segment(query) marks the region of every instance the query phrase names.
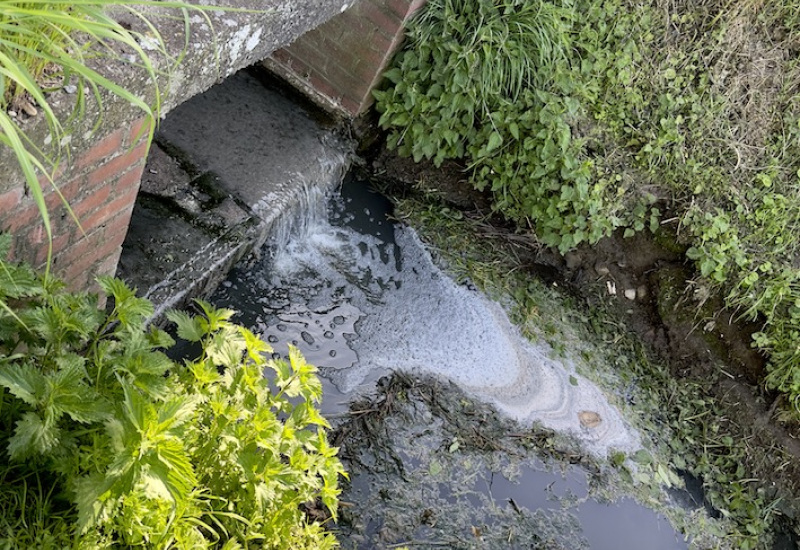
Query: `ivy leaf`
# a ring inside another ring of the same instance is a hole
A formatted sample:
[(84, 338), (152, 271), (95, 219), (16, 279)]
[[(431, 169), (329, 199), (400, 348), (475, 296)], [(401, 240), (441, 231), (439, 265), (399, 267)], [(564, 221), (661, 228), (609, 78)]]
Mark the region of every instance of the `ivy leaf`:
[(30, 365), (11, 365), (0, 368), (0, 384), (9, 390), (11, 394), (25, 402), (28, 405), (35, 406), (39, 403), (43, 396), (47, 385), (45, 378), (37, 368)]
[(495, 131), (490, 136), (487, 144), (486, 151), (487, 153), (495, 150), (500, 147), (503, 142), (503, 138), (499, 133)]

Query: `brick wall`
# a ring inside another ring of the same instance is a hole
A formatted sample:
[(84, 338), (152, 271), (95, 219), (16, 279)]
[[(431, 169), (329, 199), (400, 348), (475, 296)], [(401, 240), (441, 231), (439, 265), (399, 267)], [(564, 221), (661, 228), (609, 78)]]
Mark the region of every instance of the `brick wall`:
[(365, 111), (372, 103), (371, 91), (379, 82), (382, 73), (402, 41), (405, 23), (414, 12), (424, 4), (426, 0), (360, 0), (341, 14), (302, 36), (286, 48), (277, 51), (264, 63), (268, 68), (292, 83), (325, 107), (348, 117), (354, 117)]
[[(53, 238), (53, 254), (52, 271), (63, 278), (73, 290), (92, 288), (96, 274), (114, 274), (129, 223), (148, 149), (143, 118), (105, 135), (101, 134), (71, 162), (62, 163), (67, 167), (56, 177), (56, 184), (63, 197), (69, 204), (81, 227), (76, 224), (59, 195), (49, 183), (43, 182), (45, 197), (50, 213)], [(0, 229), (15, 235), (11, 258), (42, 266), (47, 258), (47, 237), (37, 206), (32, 197), (21, 187), (16, 187), (0, 195), (0, 212), (4, 213)]]
[[(53, 228), (53, 272), (64, 277), (72, 289), (91, 289), (96, 275), (114, 273), (128, 226), (147, 152), (147, 145), (137, 134), (143, 121), (129, 122), (140, 113), (133, 105), (103, 92), (102, 126), (95, 132), (90, 132), (101, 109), (88, 95), (85, 118), (72, 122), (61, 146), (73, 156), (61, 159), (62, 171), (56, 176), (56, 184), (81, 222), (84, 234), (71, 218), (57, 193), (47, 188), (46, 197)], [(184, 36), (184, 21), (179, 17), (155, 17), (154, 21), (166, 42), (167, 58), (154, 54), (160, 88), (163, 93), (162, 114), (234, 72), (259, 61), (304, 33), (340, 13), (345, 0), (270, 0), (270, 9), (264, 10), (262, 0), (229, 0), (226, 4), (242, 11), (208, 12), (211, 25), (204, 23), (202, 17), (193, 16), (188, 48)], [(42, 266), (47, 258), (47, 237), (37, 208), (27, 189), (13, 152), (3, 145), (0, 149), (0, 231), (12, 232), (13, 240), (12, 258)], [(140, 97), (152, 97), (152, 84), (143, 71), (128, 63), (106, 59), (95, 59), (96, 68), (106, 77)], [(22, 120), (23, 129), (34, 145), (49, 151), (51, 138), (44, 116)], [(63, 121), (71, 117), (74, 98), (65, 90), (52, 92), (48, 97), (55, 112)], [(147, 33), (143, 22), (132, 18), (128, 23)], [(172, 62), (180, 56), (183, 60), (177, 68)]]

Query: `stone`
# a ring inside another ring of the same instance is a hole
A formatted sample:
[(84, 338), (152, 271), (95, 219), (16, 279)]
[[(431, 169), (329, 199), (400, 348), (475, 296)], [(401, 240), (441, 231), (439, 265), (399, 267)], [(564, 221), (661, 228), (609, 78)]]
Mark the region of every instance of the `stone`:
[(601, 416), (597, 412), (585, 410), (579, 412), (578, 415), (579, 421), (582, 427), (589, 429), (593, 429), (597, 427), (601, 424), (602, 420)]

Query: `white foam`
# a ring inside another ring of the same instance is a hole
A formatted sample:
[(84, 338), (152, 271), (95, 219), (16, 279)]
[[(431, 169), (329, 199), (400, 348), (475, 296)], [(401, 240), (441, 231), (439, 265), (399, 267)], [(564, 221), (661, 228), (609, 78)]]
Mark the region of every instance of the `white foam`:
[[(342, 393), (354, 392), (374, 372), (388, 369), (421, 372), (449, 378), (468, 392), (495, 405), (502, 412), (523, 422), (540, 421), (545, 427), (575, 435), (590, 452), (603, 455), (610, 449), (630, 450), (638, 447), (638, 437), (597, 387), (575, 373), (571, 365), (550, 360), (547, 347), (534, 345), (522, 338), (501, 307), (478, 292), (458, 285), (436, 267), (414, 231), (396, 225), (393, 244), (343, 227), (334, 227), (316, 218), (313, 224), (303, 224), (303, 235), (286, 241), (273, 256), (270, 273), (265, 273), (258, 286), (270, 292), (272, 318), (258, 327), (272, 341), (283, 339), (294, 342), (307, 354), (311, 354)], [(603, 422), (593, 428), (581, 427), (578, 414), (582, 411), (598, 412)]]

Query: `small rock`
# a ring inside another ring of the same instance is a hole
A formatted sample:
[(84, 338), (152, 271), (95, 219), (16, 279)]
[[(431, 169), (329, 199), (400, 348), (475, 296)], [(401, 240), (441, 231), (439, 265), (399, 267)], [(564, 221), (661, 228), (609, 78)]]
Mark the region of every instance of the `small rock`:
[(616, 287), (615, 283), (612, 281), (606, 281), (607, 290), (609, 295), (615, 296), (617, 294)]
[(75, 94), (77, 91), (77, 86), (72, 84), (68, 85), (65, 85), (63, 89), (65, 93), (70, 94)]
[(22, 111), (30, 117), (34, 117), (38, 114), (38, 110), (28, 101), (21, 101), (19, 105)]
[(579, 420), (582, 427), (590, 429), (596, 428), (602, 422), (602, 418), (597, 412), (591, 411), (579, 411), (578, 416)]
[(569, 270), (573, 270), (580, 266), (581, 262), (580, 256), (574, 252), (568, 252), (564, 257), (567, 269)]
[(637, 288), (636, 293), (636, 295), (639, 300), (645, 299), (647, 297), (648, 293), (648, 289), (646, 285), (641, 285)]
[(604, 264), (600, 263), (599, 263), (595, 265), (595, 269), (596, 273), (600, 276), (607, 276), (610, 272), (609, 268)]
[(629, 288), (624, 291), (624, 296), (629, 300), (635, 300), (637, 296), (637, 292), (635, 289)]

